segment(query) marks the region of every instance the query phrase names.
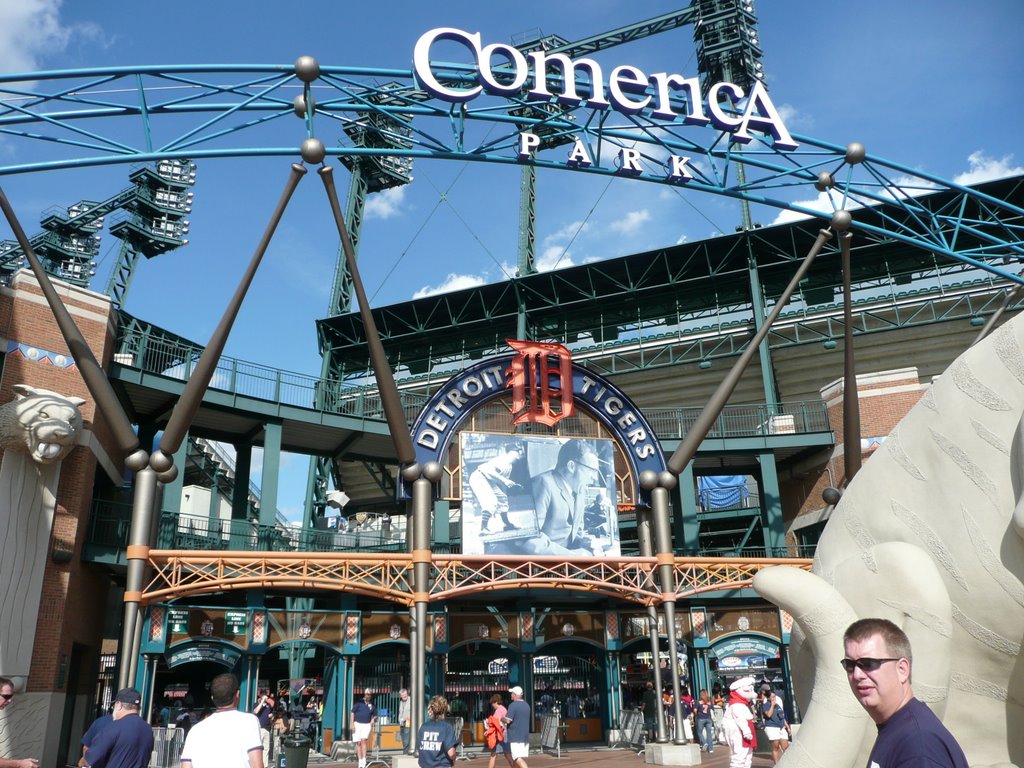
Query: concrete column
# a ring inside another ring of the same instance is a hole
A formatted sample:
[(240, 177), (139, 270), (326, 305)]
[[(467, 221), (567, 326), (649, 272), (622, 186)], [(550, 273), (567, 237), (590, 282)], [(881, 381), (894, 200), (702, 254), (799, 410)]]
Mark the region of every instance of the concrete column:
[(261, 526), (274, 527), (278, 503), (279, 476), (282, 434), (282, 428), (281, 424), (267, 422), (264, 426), (264, 450), (261, 479), (261, 498), (259, 522)]
[(218, 489), (218, 482), (222, 472), (219, 466), (213, 465), (213, 475), (211, 479), (210, 497), (209, 501), (208, 510), (209, 525), (208, 529), (212, 534), (214, 531), (221, 532), (223, 527), (220, 521), (219, 509), (220, 505), (220, 499)]
[(763, 518), (765, 546), (769, 557), (777, 557), (784, 556), (785, 540), (785, 527), (783, 519), (780, 490), (774, 455), (771, 451), (758, 454), (758, 460), (760, 465), (761, 485), (760, 490)]
[[(164, 486), (162, 509), (164, 513), (176, 515), (180, 513), (182, 494), (184, 482), (184, 472), (179, 472), (172, 481)], [(174, 466), (179, 467), (184, 467), (186, 463), (189, 440), (187, 433), (185, 438), (173, 456)]]
[(232, 499), (232, 519), (248, 519), (248, 495), (251, 473), (252, 443), (234, 444), (236, 454), (235, 465), (235, 476)]
[(681, 548), (687, 552), (693, 552), (700, 553), (698, 512), (696, 490), (693, 471), (693, 464), (691, 461), (679, 475), (679, 483), (676, 492), (680, 505), (680, 514), (674, 517), (676, 541), (681, 544)]

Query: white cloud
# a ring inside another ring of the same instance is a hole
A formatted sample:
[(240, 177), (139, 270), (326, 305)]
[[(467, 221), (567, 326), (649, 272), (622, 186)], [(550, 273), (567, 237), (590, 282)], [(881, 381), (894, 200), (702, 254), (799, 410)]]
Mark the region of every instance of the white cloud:
[(96, 38), (101, 36), (100, 28), (94, 24), (63, 25), (60, 19), (61, 0), (7, 0), (0, 3), (0, 72), (30, 72), (43, 68), (43, 63), (47, 56), (64, 51), (73, 37)]
[(413, 295), (412, 299), (417, 299), (440, 294), (474, 287), (482, 285), (486, 282), (482, 277), (471, 275), (461, 275), (450, 272), (445, 281), (436, 286), (426, 286), (416, 291)]
[(686, 234), (681, 234), (677, 240), (676, 239), (675, 245), (681, 245), (687, 242), (688, 242), (688, 238)]
[[(818, 194), (816, 198), (808, 200), (794, 201), (792, 205), (823, 212), (831, 215), (841, 202), (841, 194), (831, 191), (825, 191)], [(780, 211), (771, 225), (786, 223), (807, 218), (811, 215), (789, 209), (785, 209)], [(836, 195), (835, 205), (829, 194)]]
[(288, 505), (283, 506), (279, 506), (279, 510), (285, 518), (287, 520), (294, 525), (298, 525), (301, 524), (304, 514), (304, 506)]
[(543, 240), (544, 245), (548, 246), (560, 241), (569, 240), (590, 230), (590, 224), (582, 221), (575, 221), (565, 225), (556, 231), (545, 236)]
[(809, 128), (813, 127), (814, 123), (813, 117), (801, 111), (793, 105), (786, 103), (777, 105), (777, 110), (782, 121), (790, 131), (804, 132)]
[[(952, 182), (961, 185), (970, 185), (1005, 177), (1024, 174), (1024, 166), (1013, 165), (1013, 155), (1008, 155), (998, 159), (990, 158), (980, 150), (973, 153), (967, 158), (969, 170), (954, 176)], [(926, 179), (910, 175), (902, 175), (891, 180), (890, 185), (875, 191), (880, 196), (892, 199), (914, 197), (930, 193), (941, 187), (937, 184)], [(834, 190), (830, 193), (822, 192), (815, 198), (810, 200), (796, 201), (792, 205), (820, 211), (829, 215), (842, 204), (841, 192)], [(786, 209), (779, 212), (772, 224), (779, 224), (807, 218), (809, 215)], [(847, 200), (845, 206), (848, 210), (861, 207), (861, 203), (854, 200)], [(877, 205), (875, 201), (868, 205)]]
[(364, 212), (365, 220), (378, 219), (386, 220), (403, 213), (402, 206), (404, 199), (406, 188), (404, 185), (384, 190), (367, 197)]
[(574, 263), (570, 251), (565, 250), (562, 246), (555, 245), (544, 249), (540, 255), (535, 256), (535, 267), (538, 272), (548, 272), (556, 268), (562, 268), (573, 266)]
[(991, 180), (1024, 173), (1024, 167), (1011, 165), (1013, 155), (1008, 155), (998, 159), (989, 158), (980, 150), (971, 154), (968, 158), (969, 170), (954, 177), (953, 181), (958, 184), (969, 185)]
[(636, 211), (632, 211), (626, 214), (622, 219), (613, 222), (609, 224), (609, 229), (615, 232), (626, 235), (635, 233), (642, 225), (651, 219), (651, 214), (647, 209)]

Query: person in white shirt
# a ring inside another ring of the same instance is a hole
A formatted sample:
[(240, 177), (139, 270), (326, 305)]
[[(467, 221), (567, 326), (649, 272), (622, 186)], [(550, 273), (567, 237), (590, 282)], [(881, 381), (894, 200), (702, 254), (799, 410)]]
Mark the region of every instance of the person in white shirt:
[(211, 697), (216, 711), (204, 720), (197, 723), (189, 730), (181, 755), (181, 768), (264, 768), (263, 746), (259, 720), (253, 713), (238, 711), (239, 699), (239, 680), (234, 674), (226, 673), (216, 676), (211, 683)]

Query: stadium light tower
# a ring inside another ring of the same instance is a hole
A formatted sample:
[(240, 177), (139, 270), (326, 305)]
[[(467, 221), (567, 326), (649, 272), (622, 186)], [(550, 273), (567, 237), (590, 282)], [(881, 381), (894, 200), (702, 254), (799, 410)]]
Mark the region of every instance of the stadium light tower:
[[(753, 0), (695, 0), (692, 6), (698, 14), (693, 33), (697, 51), (697, 58), (702, 90), (706, 93), (711, 85), (718, 82), (732, 82), (748, 92), (756, 81), (764, 82), (763, 52), (761, 48)], [(741, 200), (742, 228), (749, 231), (753, 226), (749, 203)], [(742, 185), (745, 181), (745, 167), (740, 163), (736, 166), (737, 178)]]

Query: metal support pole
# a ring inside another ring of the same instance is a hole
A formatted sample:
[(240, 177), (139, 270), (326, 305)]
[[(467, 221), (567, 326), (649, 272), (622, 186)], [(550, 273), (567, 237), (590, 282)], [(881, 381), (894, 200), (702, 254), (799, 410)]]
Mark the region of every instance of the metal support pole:
[(844, 462), (845, 484), (849, 484), (862, 465), (860, 418), (859, 413), (859, 398), (854, 351), (852, 311), (851, 264), (850, 241), (853, 235), (848, 231), (842, 231), (839, 238), (842, 260), (844, 307), (844, 385), (843, 408), (844, 438)]
[[(410, 657), (409, 680), (408, 685), (410, 692), (410, 734), (416, 734), (423, 721), (423, 702), (424, 692), (420, 687), (420, 681), (425, 680), (425, 659), (421, 658), (418, 652), (419, 644), (419, 638), (423, 630), (417, 622), (417, 609), (415, 603), (409, 607), (410, 623), (410, 638), (409, 649)], [(410, 555), (415, 552), (416, 542), (414, 507), (415, 502), (410, 500), (406, 529), (407, 544)], [(416, 753), (415, 737), (410, 742), (412, 752)], [(414, 590), (415, 588), (415, 568), (414, 570)]]
[(148, 560), (150, 535), (152, 528), (152, 513), (156, 496), (157, 474), (148, 464), (136, 473), (132, 514), (126, 555), (127, 563), (126, 586), (124, 597), (124, 616), (122, 628), (121, 653), (118, 682), (118, 688), (124, 688), (134, 684), (138, 662), (135, 652), (135, 639), (141, 618), (140, 606), (145, 568)]
[(410, 618), (410, 635), (409, 650), (410, 656), (408, 685), (411, 703), (410, 710), (410, 733), (416, 733), (423, 719), (421, 714), (423, 698), (423, 690), (418, 690), (419, 682), (425, 679), (425, 671), (422, 667), (425, 660), (420, 658), (418, 652), (421, 629), (418, 624), (416, 606), (412, 605), (409, 610)]
[[(433, 492), (433, 483), (425, 473), (412, 482), (413, 533), (414, 548), (412, 553), (414, 589), (414, 622), (418, 629), (412, 651), (415, 656), (415, 676), (412, 681), (413, 701), (411, 727), (413, 733), (417, 733), (423, 722), (423, 704), (425, 696), (426, 648), (426, 630), (427, 608), (429, 601), (429, 585), (431, 563), (430, 532)], [(439, 479), (441, 468), (432, 462), (429, 474)], [(414, 745), (413, 752), (418, 754), (418, 745)], [(414, 466), (409, 469), (419, 469)]]
[[(831, 238), (833, 233), (831, 229), (822, 229), (812, 247), (761, 327), (753, 337), (711, 397), (667, 463), (670, 471), (678, 476), (694, 456), (697, 449), (717, 419), (754, 355), (758, 352), (759, 346), (796, 289), (827, 240)], [(839, 210), (833, 217), (833, 228), (840, 230), (849, 226), (849, 213)]]
[(1018, 299), (1024, 291), (1024, 285), (1018, 285), (1012, 289), (1004, 289), (1004, 298), (999, 308), (993, 313), (970, 345), (972, 347), (988, 336), (991, 332), (1008, 307)]
[[(648, 617), (647, 621), (652, 657), (653, 683), (659, 697), (661, 696), (663, 682), (661, 677), (660, 660), (660, 640), (657, 611), (654, 605), (647, 605), (647, 611)], [(642, 508), (637, 508), (637, 526), (639, 549), (642, 557), (653, 557), (653, 549), (650, 518), (651, 514), (650, 510)], [(665, 743), (669, 740), (665, 715), (663, 706), (658, 705), (656, 713), (656, 742)]]
[(675, 620), (674, 556), (672, 550), (671, 534), (669, 516), (669, 488), (676, 486), (676, 477), (670, 473), (662, 472), (659, 486), (651, 490), (652, 510), (655, 539), (657, 550), (659, 580), (662, 593), (662, 604), (666, 622), (666, 631), (669, 647), (669, 659), (675, 710), (673, 744), (685, 744), (685, 739), (682, 720), (681, 693)]

